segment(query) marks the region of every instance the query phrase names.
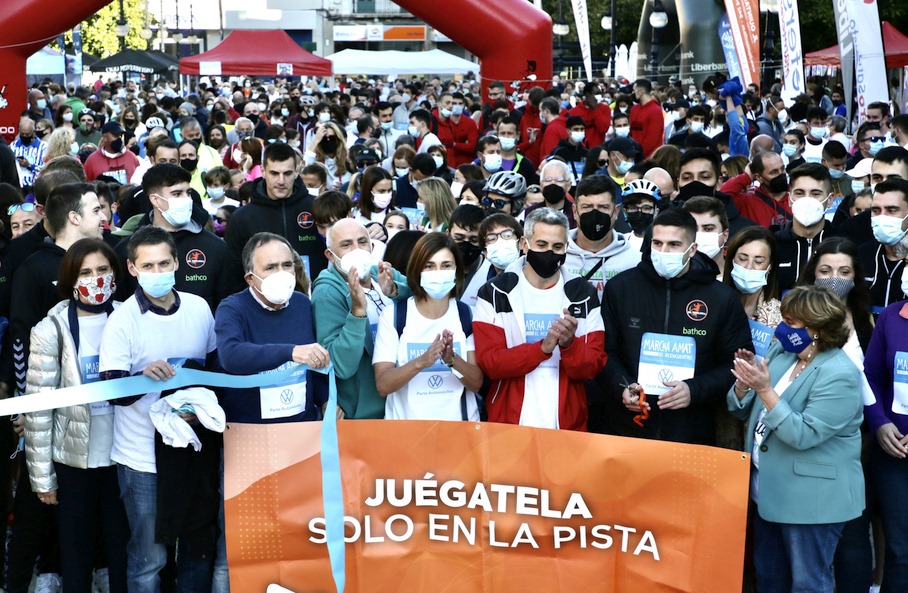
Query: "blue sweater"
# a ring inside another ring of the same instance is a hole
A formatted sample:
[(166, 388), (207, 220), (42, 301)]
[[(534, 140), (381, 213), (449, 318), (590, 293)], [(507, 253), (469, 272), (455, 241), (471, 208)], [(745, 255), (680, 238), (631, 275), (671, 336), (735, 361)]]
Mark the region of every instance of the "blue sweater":
[[(288, 306), (278, 311), (265, 310), (247, 289), (228, 297), (220, 303), (215, 316), (215, 331), (217, 336), (219, 364), (226, 373), (246, 375), (270, 371), (292, 361), (293, 346), (316, 342), (309, 297), (299, 292), (294, 293)], [(228, 388), (223, 390), (220, 400), (228, 422), (265, 423), (289, 422), (321, 419), (321, 407), (328, 397), (327, 376), (311, 371), (306, 371), (306, 407), (300, 414), (263, 420), (260, 390), (255, 388)]]

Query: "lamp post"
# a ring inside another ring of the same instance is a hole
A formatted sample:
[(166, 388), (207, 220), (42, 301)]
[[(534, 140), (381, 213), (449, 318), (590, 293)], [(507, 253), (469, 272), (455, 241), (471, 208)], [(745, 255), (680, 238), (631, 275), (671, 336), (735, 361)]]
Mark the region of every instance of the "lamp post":
[(771, 15), (779, 11), (778, 0), (763, 0), (760, 7), (765, 11), (766, 17), (766, 22), (763, 49), (762, 78), (762, 82), (761, 93), (767, 92), (772, 85), (773, 71), (774, 35), (774, 29), (771, 25)]
[(124, 4), (123, 0), (119, 0), (119, 18), (115, 27), (115, 33), (119, 40), (119, 48), (121, 51), (126, 49), (125, 39), (129, 31), (129, 27), (126, 22), (124, 8)]
[(558, 40), (557, 51), (558, 49), (558, 57), (555, 68), (556, 73), (560, 74), (562, 68), (563, 58), (563, 37), (570, 33), (570, 29), (564, 17), (564, 11), (563, 0), (559, 0), (559, 14), (558, 18), (553, 24), (553, 34), (557, 36)]
[(654, 83), (657, 77), (658, 63), (658, 46), (661, 42), (661, 31), (668, 23), (668, 17), (665, 11), (661, 0), (653, 0), (653, 10), (649, 17), (649, 23), (652, 29), (650, 73)]
[(603, 16), (601, 20), (601, 29), (610, 31), (609, 50), (609, 59), (610, 69), (609, 78), (613, 81), (616, 77), (616, 24), (617, 0), (611, 0), (609, 9)]

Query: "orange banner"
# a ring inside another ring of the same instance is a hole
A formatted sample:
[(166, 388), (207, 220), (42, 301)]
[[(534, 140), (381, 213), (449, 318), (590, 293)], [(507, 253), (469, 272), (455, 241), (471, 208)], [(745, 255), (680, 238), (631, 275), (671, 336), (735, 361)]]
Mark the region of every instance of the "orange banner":
[[(369, 593), (431, 591), (504, 593), (602, 591), (617, 593), (740, 592), (750, 463), (748, 455), (722, 449), (490, 423), (387, 421), (343, 421), (338, 423), (345, 516), (347, 591)], [(263, 425), (232, 424), (225, 434), (225, 499), (228, 559), (232, 591), (258, 593), (275, 583), (297, 593), (335, 591), (326, 545), (319, 446), (319, 422)]]
[(760, 59), (759, 0), (725, 0), (725, 5), (743, 78), (742, 83), (745, 88), (752, 83), (760, 84)]

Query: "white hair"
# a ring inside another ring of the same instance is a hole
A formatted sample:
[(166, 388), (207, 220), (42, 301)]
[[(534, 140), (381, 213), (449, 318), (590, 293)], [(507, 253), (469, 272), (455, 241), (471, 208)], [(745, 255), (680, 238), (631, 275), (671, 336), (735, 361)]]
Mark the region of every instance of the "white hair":
[(524, 235), (528, 242), (531, 238), (536, 224), (541, 223), (556, 226), (563, 226), (566, 237), (569, 229), (569, 222), (565, 214), (561, 211), (546, 207), (542, 207), (534, 210), (528, 214), (524, 222)]
[(567, 163), (559, 159), (552, 158), (545, 162), (540, 172), (540, 179), (544, 178), (547, 170), (554, 165), (559, 166), (563, 169), (565, 178), (573, 185), (575, 181), (573, 175), (573, 173)]

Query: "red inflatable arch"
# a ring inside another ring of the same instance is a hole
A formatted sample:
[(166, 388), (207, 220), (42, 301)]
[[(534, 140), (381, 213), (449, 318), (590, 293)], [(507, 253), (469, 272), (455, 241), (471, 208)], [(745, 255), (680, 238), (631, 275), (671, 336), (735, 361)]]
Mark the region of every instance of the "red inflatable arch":
[[(552, 77), (552, 24), (550, 16), (526, 0), (502, 0), (495, 2), (480, 0), (461, 0), (452, 11), (449, 4), (419, 0), (398, 0), (398, 4), (480, 58), (484, 97), (489, 81), (500, 80), (507, 84), (534, 75), (539, 84), (546, 85)], [(26, 62), (28, 57), (62, 32), (69, 29), (107, 4), (108, 0), (3, 0), (4, 9), (0, 15), (0, 29), (3, 33), (0, 50), (0, 133), (10, 141), (17, 132), (19, 115), (27, 108), (26, 87)]]

